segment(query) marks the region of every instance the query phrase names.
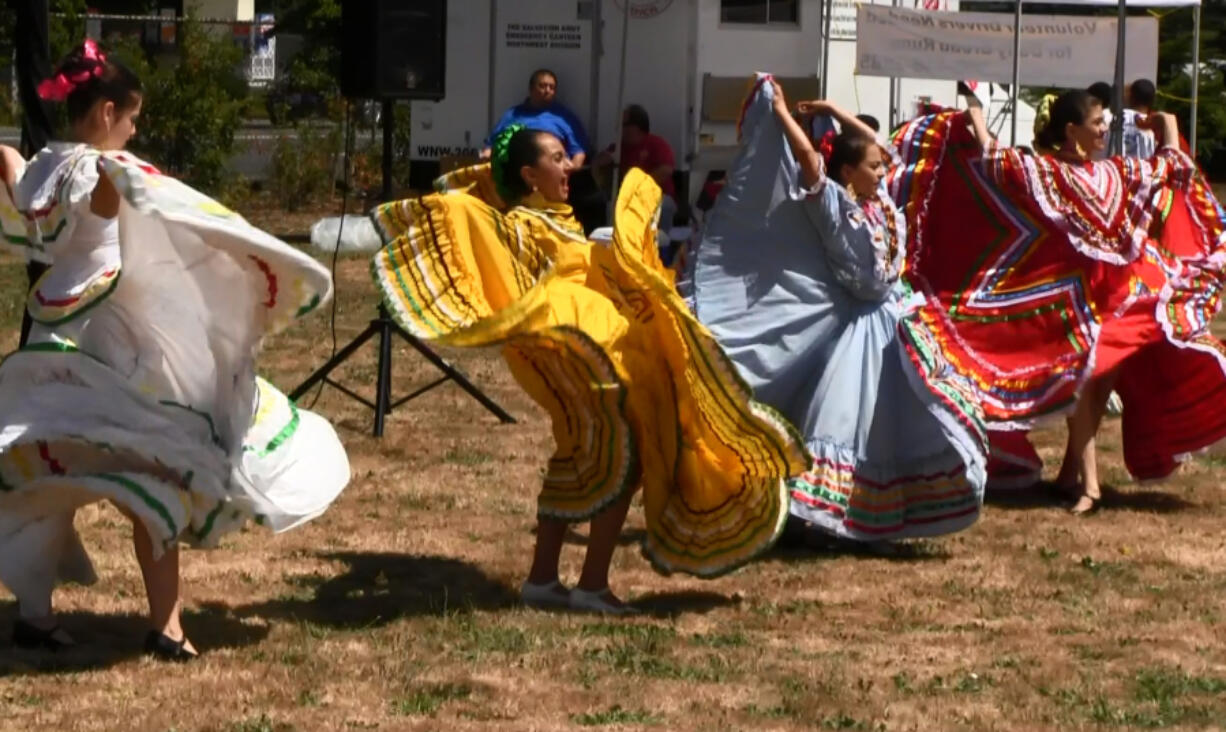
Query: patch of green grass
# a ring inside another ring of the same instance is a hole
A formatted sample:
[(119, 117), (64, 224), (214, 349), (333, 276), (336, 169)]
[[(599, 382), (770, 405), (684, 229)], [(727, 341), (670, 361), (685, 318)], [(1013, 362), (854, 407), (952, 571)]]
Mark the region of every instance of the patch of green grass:
[(1110, 656), (1118, 655), (1102, 648), (1088, 645), (1074, 644), (1069, 648), (1077, 658), (1084, 661), (1101, 661), (1105, 660)]
[(283, 665), (290, 666), (299, 666), (303, 664), (308, 660), (309, 656), (307, 652), (300, 649), (287, 649), (280, 653), (278, 659)]
[(449, 494), (434, 494), (413, 492), (401, 496), (397, 500), (399, 507), (405, 510), (432, 511), (445, 511), (454, 509), (458, 504), (456, 496)]
[(752, 604), (751, 609), (757, 614), (764, 617), (771, 617), (795, 615), (804, 616), (821, 608), (821, 602), (816, 600), (797, 599), (781, 603), (770, 601)]
[(904, 694), (908, 694), (914, 691), (913, 681), (907, 672), (903, 671), (895, 674), (892, 678), (895, 690)]
[(711, 648), (736, 648), (743, 647), (748, 645), (748, 638), (742, 633), (738, 631), (737, 632), (722, 634), (718, 633), (712, 634), (696, 634), (690, 637), (690, 642), (694, 645)]
[(1152, 701), (1160, 704), (1169, 703), (1183, 695), (1192, 694), (1226, 695), (1226, 679), (1214, 677), (1188, 675), (1181, 669), (1158, 668), (1144, 670), (1138, 673), (1135, 679), (1135, 696), (1140, 701)]
[(604, 622), (585, 624), (580, 629), (580, 635), (584, 637), (596, 637), (619, 638), (636, 643), (652, 645), (674, 640), (677, 636), (676, 630), (669, 626), (646, 624), (624, 624)]
[(571, 716), (571, 721), (580, 726), (600, 726), (620, 724), (627, 724), (650, 725), (659, 724), (662, 720), (658, 717), (642, 710), (631, 710), (625, 709), (619, 705), (615, 705), (604, 711), (582, 713)]
[(316, 640), (322, 640), (327, 638), (333, 634), (333, 629), (327, 627), (307, 620), (302, 620), (299, 624), (302, 631), (310, 638)]
[(7, 694), (0, 698), (0, 701), (26, 707), (37, 707), (43, 705), (44, 699), (41, 695), (25, 693)]
[(6, 258), (0, 261), (0, 322), (15, 325), (20, 322), (28, 286), (26, 281), (25, 268), (25, 263), (15, 258)]
[(1177, 668), (1156, 668), (1141, 671), (1133, 679), (1133, 698), (1130, 702), (1098, 695), (1090, 699), (1076, 689), (1064, 688), (1053, 690), (1040, 686), (1039, 694), (1052, 699), (1060, 707), (1078, 713), (1094, 723), (1119, 727), (1160, 728), (1171, 726), (1204, 725), (1221, 721), (1223, 704), (1226, 700), (1226, 679), (1206, 676), (1193, 676)]
[(529, 637), (523, 630), (514, 627), (481, 625), (476, 619), (466, 615), (461, 622), (462, 645), (464, 654), (468, 660), (474, 660), (486, 654), (522, 655), (528, 651), (532, 645)]
[(1051, 689), (1045, 686), (1040, 686), (1038, 690), (1041, 695), (1052, 699), (1060, 706), (1067, 708), (1071, 708), (1080, 706), (1084, 706), (1088, 703), (1084, 696), (1074, 689), (1067, 688)]
[(413, 510), (422, 511), (430, 509), (431, 505), (431, 501), (428, 497), (414, 493), (409, 493), (400, 497), (398, 500), (400, 507), (405, 510)]
[(1198, 455), (1194, 457), (1195, 460), (1209, 466), (1216, 467), (1226, 467), (1226, 456), (1220, 455), (1208, 454), (1206, 455)]
[(267, 714), (262, 714), (257, 718), (248, 719), (232, 723), (226, 727), (227, 732), (292, 732), (296, 729), (293, 725), (286, 723), (275, 723), (269, 718)]
[(1132, 566), (1122, 562), (1097, 560), (1087, 555), (1081, 558), (1079, 565), (1096, 577), (1136, 584), (1139, 580)]
[(298, 700), (299, 706), (306, 707), (318, 707), (321, 703), (321, 699), (317, 692), (311, 689), (304, 689), (299, 693)]
[(854, 731), (885, 730), (884, 724), (874, 725), (870, 722), (859, 720), (845, 712), (841, 711), (837, 713), (823, 717), (820, 723), (821, 729), (836, 730), (856, 730)]
[(469, 698), (473, 692), (472, 688), (468, 684), (448, 683), (429, 685), (416, 689), (403, 699), (396, 701), (393, 706), (395, 712), (402, 715), (411, 716), (433, 716), (446, 702)]
[(760, 707), (755, 704), (748, 704), (741, 710), (750, 716), (759, 717), (767, 719), (775, 719), (792, 718), (796, 712), (785, 705), (778, 705), (770, 707)]
[(642, 624), (623, 627), (640, 629), (618, 637), (611, 643), (603, 647), (587, 649), (583, 655), (586, 660), (608, 666), (618, 672), (636, 676), (707, 683), (722, 683), (736, 675), (731, 663), (721, 656), (712, 654), (704, 657), (702, 662), (697, 664), (680, 662), (671, 656), (668, 642), (676, 637), (675, 630)]
[(983, 675), (973, 672), (968, 672), (962, 676), (954, 687), (954, 690), (960, 693), (967, 693), (974, 694), (983, 691), (985, 687), (992, 685), (994, 683), (990, 676)]
[(992, 667), (996, 669), (1008, 669), (1013, 670), (1020, 669), (1023, 664), (1022, 660), (1012, 655), (1005, 655), (993, 660)]
[(1159, 728), (1192, 722), (1207, 722), (1212, 720), (1211, 711), (1202, 707), (1168, 706), (1160, 706), (1156, 709), (1143, 708), (1131, 705), (1123, 706), (1114, 706), (1111, 701), (1099, 696), (1093, 701), (1088, 717), (1096, 723), (1118, 727), (1122, 726), (1148, 728)]
[(751, 704), (743, 708), (744, 713), (754, 716), (769, 719), (788, 719), (803, 720), (811, 724), (814, 717), (813, 710), (805, 708), (805, 701), (811, 698), (820, 698), (822, 694), (815, 694), (808, 681), (803, 678), (790, 676), (783, 678), (779, 685), (780, 704), (769, 707), (761, 707)]
[(467, 448), (457, 447), (448, 450), (443, 457), (443, 461), (450, 464), (454, 464), (469, 467), (485, 464), (494, 460), (494, 456), (482, 451)]
[(621, 642), (604, 648), (587, 649), (584, 653), (585, 658), (608, 666), (617, 671), (628, 674), (660, 678), (672, 678), (676, 676), (676, 665), (669, 659), (664, 656), (664, 652), (651, 647), (643, 647), (637, 644)]

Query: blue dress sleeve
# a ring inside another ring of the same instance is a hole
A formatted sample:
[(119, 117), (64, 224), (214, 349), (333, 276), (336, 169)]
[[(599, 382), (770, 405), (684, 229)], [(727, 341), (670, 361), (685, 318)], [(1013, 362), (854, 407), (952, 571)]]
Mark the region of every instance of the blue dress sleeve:
[(897, 281), (901, 264), (900, 217), (883, 190), (879, 194), (882, 202), (873, 218), (853, 200), (842, 185), (827, 178), (809, 191), (803, 205), (836, 280), (856, 298), (869, 301), (879, 301), (885, 298)]

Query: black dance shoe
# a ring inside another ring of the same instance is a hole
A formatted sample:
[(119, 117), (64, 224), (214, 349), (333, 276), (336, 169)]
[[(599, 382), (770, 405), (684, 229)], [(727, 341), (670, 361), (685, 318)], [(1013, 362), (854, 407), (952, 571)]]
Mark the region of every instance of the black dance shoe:
[(182, 640), (175, 641), (168, 636), (152, 629), (146, 637), (144, 647), (146, 653), (161, 660), (180, 662), (185, 662), (197, 659), (199, 654), (186, 648), (186, 635)]
[(57, 635), (68, 638), (58, 624), (49, 629), (41, 629), (28, 622), (18, 619), (14, 624), (12, 636), (12, 645), (23, 649), (56, 651), (76, 645), (70, 638), (66, 640), (56, 637)]

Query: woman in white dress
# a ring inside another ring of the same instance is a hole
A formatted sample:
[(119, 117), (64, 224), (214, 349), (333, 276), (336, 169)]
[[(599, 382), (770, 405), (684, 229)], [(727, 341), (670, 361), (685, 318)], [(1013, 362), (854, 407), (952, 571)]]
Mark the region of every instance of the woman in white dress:
[(93, 569), (72, 524), (77, 507), (109, 499), (133, 522), (133, 542), (148, 596), (151, 626), (144, 649), (160, 659), (186, 660), (197, 656), (180, 623), (179, 544), (211, 545), (250, 518), (281, 532), (322, 513), (349, 480), (348, 463), (342, 446), (328, 422), (297, 407), (254, 372), (260, 339), (313, 309), (331, 295), (330, 275), (313, 260), (253, 227), (221, 205), (122, 151), (134, 132), (142, 101), (140, 80), (88, 40), (66, 58), (39, 91), (44, 99), (64, 103), (70, 128), (64, 142), (53, 142), (23, 167), (8, 149), (3, 156), (7, 186), (0, 193), (0, 219), (6, 244), (50, 257), (53, 266), (32, 288), (26, 308), (35, 322), (29, 344), (0, 364), (0, 582), (16, 595), (20, 611), (12, 639), (18, 647), (55, 649), (74, 644), (52, 613), (51, 595), (57, 580), (94, 581)]

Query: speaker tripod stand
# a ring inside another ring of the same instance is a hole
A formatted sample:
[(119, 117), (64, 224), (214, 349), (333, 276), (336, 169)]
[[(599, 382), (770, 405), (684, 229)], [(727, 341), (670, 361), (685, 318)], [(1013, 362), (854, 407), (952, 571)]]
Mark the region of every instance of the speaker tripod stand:
[[(504, 424), (516, 422), (504, 409), (486, 395), (463, 374), (416, 337), (406, 331), (395, 322), (384, 304), (380, 303), (375, 317), (362, 332), (291, 392), (290, 399), (298, 400), (313, 387), (321, 383), (327, 384), (374, 411), (373, 436), (383, 436), (386, 415), (394, 409), (448, 381), (454, 381)], [(404, 340), (442, 373), (441, 377), (395, 401), (391, 397), (391, 374), (392, 342), (395, 335)], [(378, 359), (375, 398), (372, 402), (330, 378), (331, 373), (371, 339), (378, 336)], [(385, 98), (382, 103), (383, 152), (382, 163), (383, 189), (382, 200), (387, 201), (391, 199), (392, 128), (394, 123), (392, 101)]]

